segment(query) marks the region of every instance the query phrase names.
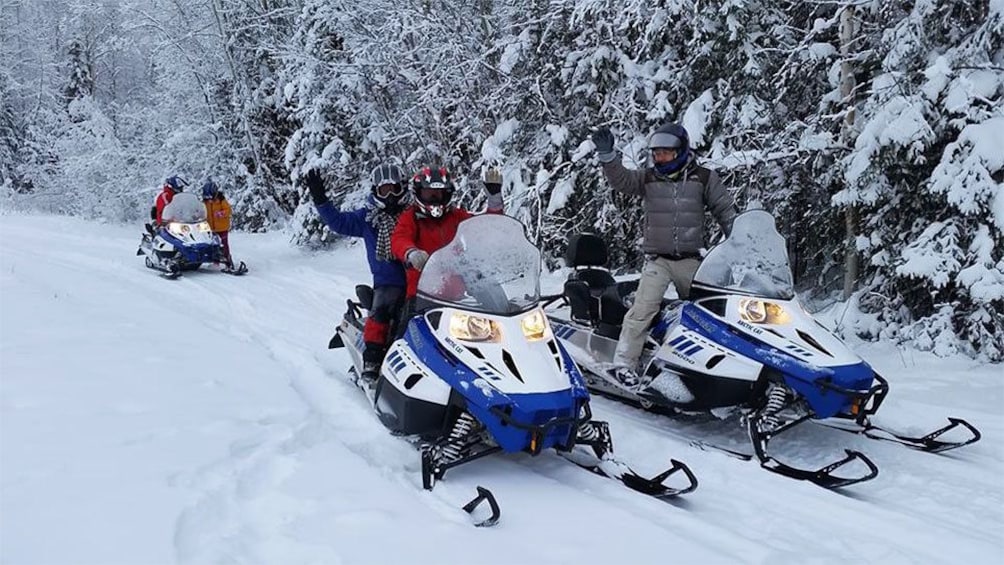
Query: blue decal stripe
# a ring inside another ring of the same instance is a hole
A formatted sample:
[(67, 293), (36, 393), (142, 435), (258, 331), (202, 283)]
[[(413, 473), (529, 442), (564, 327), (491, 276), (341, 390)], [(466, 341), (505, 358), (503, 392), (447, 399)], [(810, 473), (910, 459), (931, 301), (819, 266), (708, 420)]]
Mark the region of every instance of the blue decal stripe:
[(686, 351), (685, 353), (687, 356), (691, 356), (700, 351), (704, 348), (698, 345)]
[(669, 342), (671, 346), (675, 346), (687, 339), (686, 336), (682, 335)]

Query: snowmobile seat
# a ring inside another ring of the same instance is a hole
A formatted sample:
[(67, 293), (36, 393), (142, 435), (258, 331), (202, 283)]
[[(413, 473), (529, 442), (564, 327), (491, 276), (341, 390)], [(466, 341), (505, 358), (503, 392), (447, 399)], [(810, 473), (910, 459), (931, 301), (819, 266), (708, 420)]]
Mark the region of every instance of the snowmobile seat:
[(606, 267), (608, 260), (608, 249), (603, 239), (594, 234), (584, 233), (571, 236), (566, 253), (566, 264), (575, 269), (565, 284), (564, 291), (570, 305), (572, 320), (582, 323), (587, 323), (595, 327), (598, 334), (615, 339), (619, 336), (620, 327), (627, 310), (622, 297), (637, 288), (637, 283), (618, 283)]

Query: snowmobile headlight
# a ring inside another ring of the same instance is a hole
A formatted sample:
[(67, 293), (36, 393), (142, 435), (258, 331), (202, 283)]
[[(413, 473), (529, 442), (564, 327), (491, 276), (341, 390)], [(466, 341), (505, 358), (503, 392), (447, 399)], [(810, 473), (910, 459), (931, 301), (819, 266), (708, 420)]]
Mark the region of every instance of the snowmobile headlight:
[(756, 299), (744, 298), (739, 300), (739, 310), (740, 318), (747, 322), (761, 324), (761, 323), (778, 325), (788, 323), (791, 319), (782, 306), (772, 302), (767, 302)]
[(210, 228), (209, 223), (205, 221), (201, 222), (197, 225), (197, 227), (198, 231), (203, 232), (207, 232), (211, 231)]
[(174, 235), (180, 237), (186, 235), (190, 232), (190, 227), (186, 224), (178, 222), (170, 222), (168, 225), (168, 231)]
[(539, 310), (536, 310), (521, 320), (521, 328), (524, 335), (529, 341), (535, 341), (544, 339), (548, 325), (546, 319)]
[(493, 342), (498, 341), (499, 337), (498, 326), (491, 319), (477, 316), (456, 312), (451, 315), (449, 330), (452, 337), (462, 340), (480, 342)]

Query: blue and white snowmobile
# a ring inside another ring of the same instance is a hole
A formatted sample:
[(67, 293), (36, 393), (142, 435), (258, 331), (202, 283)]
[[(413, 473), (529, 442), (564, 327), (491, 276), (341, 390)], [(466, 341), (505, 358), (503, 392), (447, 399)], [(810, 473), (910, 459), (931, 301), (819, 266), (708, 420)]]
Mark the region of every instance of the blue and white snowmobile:
[(223, 272), (235, 275), (241, 275), (247, 273), (247, 266), (242, 262), (235, 266), (227, 265), (220, 238), (212, 232), (207, 221), (205, 204), (193, 193), (178, 193), (164, 209), (162, 216), (163, 225), (157, 228), (148, 225), (136, 254), (145, 257), (145, 263), (148, 268), (159, 270), (165, 278), (177, 278), (185, 271), (197, 270), (201, 266), (208, 263), (224, 264)]
[[(357, 286), (358, 302), (348, 300), (348, 308), (329, 346), (348, 349), (357, 381), (367, 392), (381, 421), (395, 434), (414, 437), (421, 446), (423, 485), (428, 490), (450, 469), (494, 453), (528, 452), (534, 456), (552, 448), (574, 462), (602, 476), (618, 479), (631, 488), (663, 499), (695, 490), (698, 481), (684, 464), (672, 459), (672, 467), (651, 480), (642, 477), (612, 457), (608, 424), (590, 420), (589, 394), (577, 367), (554, 335), (539, 302), (540, 251), (526, 238), (522, 224), (504, 215), (481, 215), (462, 222), (452, 242), (431, 255), (421, 274), (416, 300), (405, 320), (401, 337), (391, 344), (375, 383), (361, 380), (364, 311), (371, 305), (372, 291), (368, 286)], [(679, 488), (665, 486), (662, 481), (680, 470), (689, 483)]]
[[(554, 331), (586, 373), (587, 384), (594, 390), (640, 404), (643, 408), (666, 412), (738, 412), (752, 443), (752, 454), (697, 441), (693, 445), (718, 450), (746, 460), (757, 459), (761, 466), (773, 472), (829, 488), (845, 486), (875, 478), (879, 470), (863, 453), (845, 449), (846, 456), (818, 469), (802, 469), (781, 462), (768, 451), (768, 442), (779, 434), (809, 420), (827, 420), (824, 424), (872, 438), (897, 442), (922, 451), (940, 452), (977, 442), (981, 434), (966, 421), (950, 417), (948, 425), (918, 438), (896, 434), (869, 422), (890, 390), (887, 381), (802, 308), (795, 295), (784, 239), (777, 231), (773, 217), (764, 210), (749, 210), (736, 217), (731, 236), (710, 250), (696, 273), (689, 301), (666, 300), (661, 314), (654, 319), (639, 367), (645, 385), (636, 391), (623, 387), (610, 373), (622, 321), (637, 281), (617, 282), (605, 268), (608, 251), (602, 239), (589, 233), (571, 237), (565, 260), (575, 269), (566, 282), (563, 294), (543, 299), (546, 306), (559, 303), (569, 306), (548, 309)], [(957, 441), (946, 441), (941, 437), (954, 428), (968, 433)], [(844, 471), (858, 466), (857, 475), (838, 476), (833, 473), (844, 466)]]

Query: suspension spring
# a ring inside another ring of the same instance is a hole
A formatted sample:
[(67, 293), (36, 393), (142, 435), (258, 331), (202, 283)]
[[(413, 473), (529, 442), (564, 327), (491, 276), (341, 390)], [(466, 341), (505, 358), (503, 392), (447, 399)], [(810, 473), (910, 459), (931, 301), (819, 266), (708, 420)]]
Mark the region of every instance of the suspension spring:
[(596, 427), (590, 422), (583, 422), (585, 423), (580, 423), (577, 432), (577, 442), (586, 443), (594, 441), (598, 439), (600, 435)]
[(476, 420), (467, 412), (462, 412), (458, 417), (440, 450), (439, 454), (441, 463), (449, 463), (458, 460), (470, 434), (477, 424)]
[(783, 386), (771, 383), (768, 390), (766, 403), (761, 412), (760, 422), (762, 431), (772, 431), (780, 427), (782, 422), (778, 416), (779, 412), (783, 409), (787, 401), (787, 391)]

